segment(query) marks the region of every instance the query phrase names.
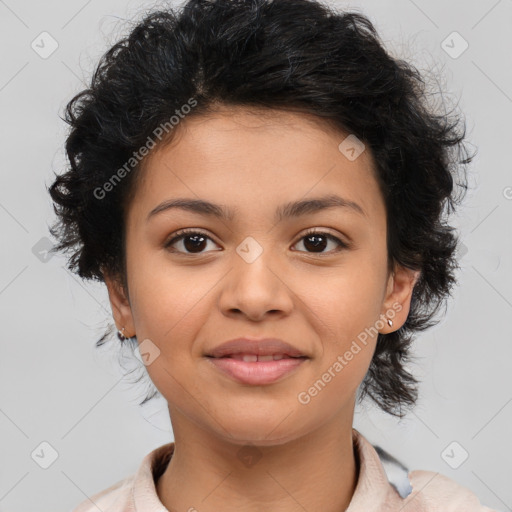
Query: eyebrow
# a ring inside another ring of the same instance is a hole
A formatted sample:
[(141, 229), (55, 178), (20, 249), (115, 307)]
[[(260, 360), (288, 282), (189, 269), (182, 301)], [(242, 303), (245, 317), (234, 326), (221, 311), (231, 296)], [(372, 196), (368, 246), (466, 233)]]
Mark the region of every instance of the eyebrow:
[[(316, 213), (323, 210), (335, 208), (343, 208), (361, 215), (366, 216), (367, 214), (360, 205), (350, 200), (341, 197), (337, 195), (332, 194), (325, 196), (311, 199), (292, 202), (287, 203), (277, 208), (275, 214), (275, 221), (279, 222), (285, 219)], [(177, 198), (164, 201), (149, 212), (146, 221), (148, 221), (158, 213), (172, 209), (179, 209), (206, 216), (210, 216), (227, 221), (232, 221), (235, 215), (234, 211), (222, 205), (215, 204), (205, 200), (185, 198)]]

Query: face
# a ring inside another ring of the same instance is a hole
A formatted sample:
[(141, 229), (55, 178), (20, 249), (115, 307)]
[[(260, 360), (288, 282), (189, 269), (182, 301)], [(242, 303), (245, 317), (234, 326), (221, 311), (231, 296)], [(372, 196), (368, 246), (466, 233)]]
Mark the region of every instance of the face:
[[(388, 274), (386, 239), (386, 210), (368, 147), (355, 159), (338, 147), (348, 134), (327, 128), (309, 116), (292, 113), (225, 108), (213, 116), (184, 119), (172, 144), (153, 150), (144, 163), (143, 176), (127, 213), (126, 226), (127, 277), (129, 298), (113, 279), (106, 279), (116, 325), (149, 349), (147, 370), (153, 382), (168, 402), (172, 420), (173, 411), (214, 435), (230, 441), (270, 444), (298, 438), (337, 418), (351, 422), (357, 389), (368, 370), (378, 335), (398, 328), (406, 321), (415, 274), (400, 268)], [(254, 385), (239, 381), (220, 370), (206, 355), (224, 341), (243, 337), (283, 339), (308, 357), (274, 382)], [(184, 208), (160, 206), (175, 199), (203, 200), (230, 212), (226, 218)], [(289, 204), (339, 196), (338, 205), (292, 209)], [(385, 316), (393, 319), (393, 328), (387, 325)], [(178, 239), (183, 229), (191, 231)]]

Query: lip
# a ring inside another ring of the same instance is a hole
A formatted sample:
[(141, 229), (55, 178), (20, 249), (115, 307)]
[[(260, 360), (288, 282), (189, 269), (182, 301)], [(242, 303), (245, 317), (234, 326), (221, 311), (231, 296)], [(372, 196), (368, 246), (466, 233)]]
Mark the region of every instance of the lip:
[(260, 339), (247, 337), (243, 337), (227, 341), (219, 345), (206, 354), (209, 357), (220, 358), (236, 354), (243, 354), (263, 356), (277, 354), (282, 354), (291, 357), (307, 357), (307, 355), (288, 343), (276, 338), (264, 338)]
[(210, 358), (208, 360), (218, 369), (229, 376), (242, 383), (249, 385), (261, 385), (270, 384), (280, 379), (286, 375), (294, 371), (308, 359), (306, 357), (294, 358), (284, 358), (279, 360), (248, 362), (228, 357), (218, 358)]
[[(274, 338), (259, 339), (251, 338), (238, 338), (226, 342), (216, 347), (206, 356), (213, 366), (232, 378), (244, 384), (251, 385), (263, 385), (273, 383), (294, 371), (304, 363), (309, 358), (299, 350), (288, 343)], [(282, 359), (266, 361), (242, 361), (242, 355), (251, 355), (261, 356), (280, 355)]]

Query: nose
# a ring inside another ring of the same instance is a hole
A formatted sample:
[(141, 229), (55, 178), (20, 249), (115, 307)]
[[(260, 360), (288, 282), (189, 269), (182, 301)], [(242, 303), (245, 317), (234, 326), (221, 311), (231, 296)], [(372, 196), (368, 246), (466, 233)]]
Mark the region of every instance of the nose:
[(276, 257), (271, 250), (263, 251), (255, 260), (245, 259), (236, 252), (234, 256), (232, 268), (225, 277), (224, 284), (219, 300), (219, 307), (225, 316), (238, 316), (242, 315), (252, 321), (260, 321), (270, 315), (277, 318), (289, 315), (293, 307), (293, 294), (291, 279), (276, 262)]

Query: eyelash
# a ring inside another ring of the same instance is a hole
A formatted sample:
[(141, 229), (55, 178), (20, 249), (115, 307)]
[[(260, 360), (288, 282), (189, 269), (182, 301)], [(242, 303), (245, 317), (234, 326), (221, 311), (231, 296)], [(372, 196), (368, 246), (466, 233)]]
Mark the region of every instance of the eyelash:
[[(164, 248), (168, 249), (175, 243), (190, 235), (201, 235), (213, 241), (205, 232), (192, 228), (187, 228), (177, 232), (174, 237), (164, 244)], [(337, 237), (327, 232), (316, 230), (315, 228), (311, 228), (298, 240), (300, 241), (312, 235), (322, 235), (329, 239), (338, 243), (340, 247), (336, 252), (350, 248), (349, 244), (344, 242)], [(187, 255), (192, 255), (201, 254), (203, 253), (190, 253), (178, 251), (170, 248), (170, 252)], [(321, 256), (331, 254), (332, 251), (325, 253), (317, 253), (311, 252), (307, 254), (313, 254)], [(297, 251), (301, 253), (306, 251)]]

